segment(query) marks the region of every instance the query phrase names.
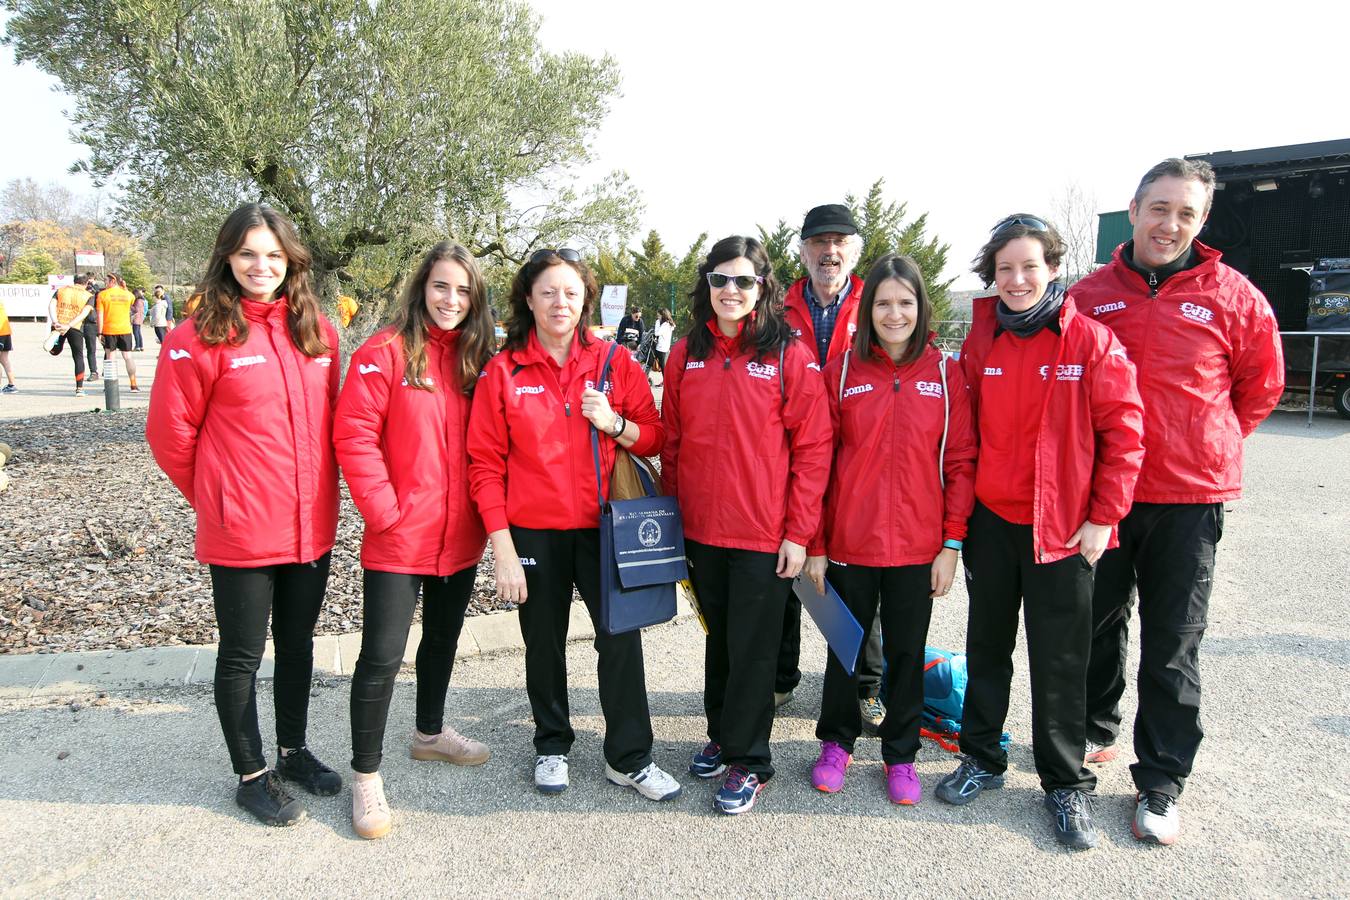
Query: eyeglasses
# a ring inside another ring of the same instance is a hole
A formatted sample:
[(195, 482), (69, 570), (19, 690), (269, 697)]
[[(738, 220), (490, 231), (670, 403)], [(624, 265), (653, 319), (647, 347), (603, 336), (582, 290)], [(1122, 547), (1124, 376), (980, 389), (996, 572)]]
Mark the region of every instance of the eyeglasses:
[(545, 248), (537, 251), (530, 257), (529, 263), (533, 264), (549, 258), (555, 256), (569, 262), (580, 262), (582, 258), (579, 252), (573, 249), (569, 248), (554, 249), (550, 248)]
[(763, 276), (751, 275), (729, 275), (717, 272), (709, 272), (706, 276), (709, 286), (714, 289), (724, 288), (729, 282), (733, 282), (738, 290), (747, 292), (764, 281)]
[(1024, 226), (1035, 231), (1048, 232), (1051, 228), (1046, 222), (1033, 216), (1025, 215), (1014, 215), (1006, 218), (997, 224), (991, 231), (991, 235), (996, 235), (1009, 228), (1016, 226)]

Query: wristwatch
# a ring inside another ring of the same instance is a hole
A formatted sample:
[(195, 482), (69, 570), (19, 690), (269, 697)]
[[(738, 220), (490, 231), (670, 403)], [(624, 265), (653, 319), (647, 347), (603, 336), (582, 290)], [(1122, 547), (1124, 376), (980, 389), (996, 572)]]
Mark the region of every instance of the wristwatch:
[(621, 435), (626, 427), (626, 421), (622, 415), (616, 414), (614, 428), (609, 432), (609, 436), (616, 439)]

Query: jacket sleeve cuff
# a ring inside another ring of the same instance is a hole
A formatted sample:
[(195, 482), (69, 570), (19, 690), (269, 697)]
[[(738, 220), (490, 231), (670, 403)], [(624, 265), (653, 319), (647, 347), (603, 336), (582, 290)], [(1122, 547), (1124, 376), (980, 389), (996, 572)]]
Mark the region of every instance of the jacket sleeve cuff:
[(508, 529), (509, 525), (505, 506), (497, 506), (479, 511), (487, 533)]
[(814, 533), (807, 533), (805, 534), (789, 529), (785, 535), (786, 539), (792, 542), (803, 546), (809, 548), (814, 540)]

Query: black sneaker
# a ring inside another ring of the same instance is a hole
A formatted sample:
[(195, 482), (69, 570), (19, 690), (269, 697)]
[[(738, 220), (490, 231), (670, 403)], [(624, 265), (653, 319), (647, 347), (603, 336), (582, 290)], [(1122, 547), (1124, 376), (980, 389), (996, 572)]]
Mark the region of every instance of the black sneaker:
[(306, 812), (301, 802), (290, 795), (277, 777), (275, 772), (269, 770), (259, 777), (240, 783), (236, 791), (236, 803), (267, 825), (278, 826), (288, 826), (306, 819)]
[(309, 793), (320, 796), (335, 796), (340, 792), (342, 785), (341, 777), (334, 771), (322, 763), (305, 747), (300, 747), (284, 757), (278, 752), (276, 772), (280, 777), (298, 784)]
[(1071, 789), (1057, 789), (1046, 792), (1044, 806), (1052, 813), (1056, 839), (1062, 844), (1074, 849), (1089, 849), (1096, 846), (1097, 835), (1092, 819), (1092, 794), (1086, 791)]
[(964, 805), (975, 799), (983, 790), (1002, 788), (1005, 780), (1003, 775), (994, 773), (986, 769), (971, 756), (963, 756), (957, 770), (944, 778), (937, 785), (935, 793), (938, 798), (953, 805)]

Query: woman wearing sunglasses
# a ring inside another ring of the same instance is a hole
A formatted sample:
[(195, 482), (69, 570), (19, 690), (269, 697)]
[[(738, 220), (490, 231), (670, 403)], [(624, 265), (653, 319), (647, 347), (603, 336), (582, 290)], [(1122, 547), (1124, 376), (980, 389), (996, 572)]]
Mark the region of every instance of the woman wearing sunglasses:
[(537, 251), (513, 278), (504, 350), (487, 365), (475, 393), (468, 435), (470, 491), (492, 542), (499, 598), (517, 606), (526, 652), (526, 685), (535, 724), (535, 785), (541, 793), (558, 793), (569, 787), (569, 754), (575, 737), (569, 717), (564, 649), (574, 584), (596, 625), (599, 695), (605, 722), (605, 778), (656, 801), (678, 797), (680, 784), (651, 760), (652, 732), (646, 692), (640, 631), (607, 636), (598, 626), (600, 594), (599, 510), (590, 429), (599, 431), (603, 491), (606, 495), (617, 446), (644, 457), (659, 453), (665, 437), (644, 372), (626, 351), (613, 353), (607, 383), (600, 384), (601, 371), (613, 345), (593, 339), (587, 327), (599, 288), (577, 251), (566, 249)]
[[(873, 622), (879, 605), (887, 672), (886, 716), (879, 727), (889, 800), (900, 805), (917, 804), (922, 790), (913, 763), (919, 748), (926, 638), (934, 598), (948, 594), (974, 499), (976, 445), (966, 381), (956, 364), (949, 364), (931, 342), (932, 309), (918, 265), (908, 257), (888, 253), (875, 262), (862, 288), (853, 347), (827, 364), (824, 380), (834, 429), (834, 460), (821, 531), (806, 565), (806, 574), (823, 593), (827, 577), (859, 622)], [(828, 653), (817, 733), (822, 748), (812, 773), (812, 786), (830, 794), (841, 789), (862, 724), (856, 680)]]
[(353, 355), (338, 406), (334, 434), (337, 457), (365, 523), (362, 551), (364, 605), (361, 652), (354, 669), (350, 706), (353, 744), (353, 828), (362, 838), (380, 838), (389, 832), (393, 823), (379, 771), (390, 702), (420, 593), (423, 630), (416, 657), (416, 724), (409, 743), (412, 759), (478, 766), (489, 758), (488, 748), (443, 724), (444, 707), (458, 639), (485, 543), (483, 526), (469, 498), (465, 439), (473, 390), (494, 349), (493, 327), (484, 281), (470, 252), (446, 241), (431, 248), (409, 280), (391, 325), (372, 336)]
[(1034, 759), (1059, 842), (1078, 849), (1096, 846), (1090, 808), (1096, 779), (1085, 767), (1085, 683), (1090, 644), (1093, 567), (1105, 549), (1116, 544), (1116, 525), (1129, 508), (1143, 456), (1142, 409), (1133, 366), (1108, 328), (1077, 313), (1072, 299), (1056, 281), (1066, 247), (1056, 230), (1041, 218), (1020, 214), (1000, 221), (974, 262), (974, 270), (998, 295), (974, 301), (973, 327), (963, 346), (961, 363), (970, 384), (980, 446), (975, 489), (976, 501), (963, 551), (970, 605), (967, 631), (968, 681), (960, 742), (963, 758), (956, 771), (938, 783), (937, 797), (962, 806), (985, 790), (1002, 786), (1008, 758), (999, 741), (1007, 711), (1019, 605), (1025, 618), (1031, 686)]
[(666, 367), (662, 414), (667, 436), (661, 459), (665, 493), (679, 498), (691, 576), (707, 627), (704, 686), (709, 742), (692, 758), (690, 774), (709, 779), (726, 772), (712, 805), (723, 814), (749, 812), (773, 772), (769, 742), (774, 715), (774, 681), (785, 603), (818, 525), (831, 453), (829, 416), (814, 352), (792, 339), (781, 309), (781, 294), (764, 247), (753, 238), (732, 236), (715, 243), (701, 266), (691, 295), (692, 330), (673, 347)]

